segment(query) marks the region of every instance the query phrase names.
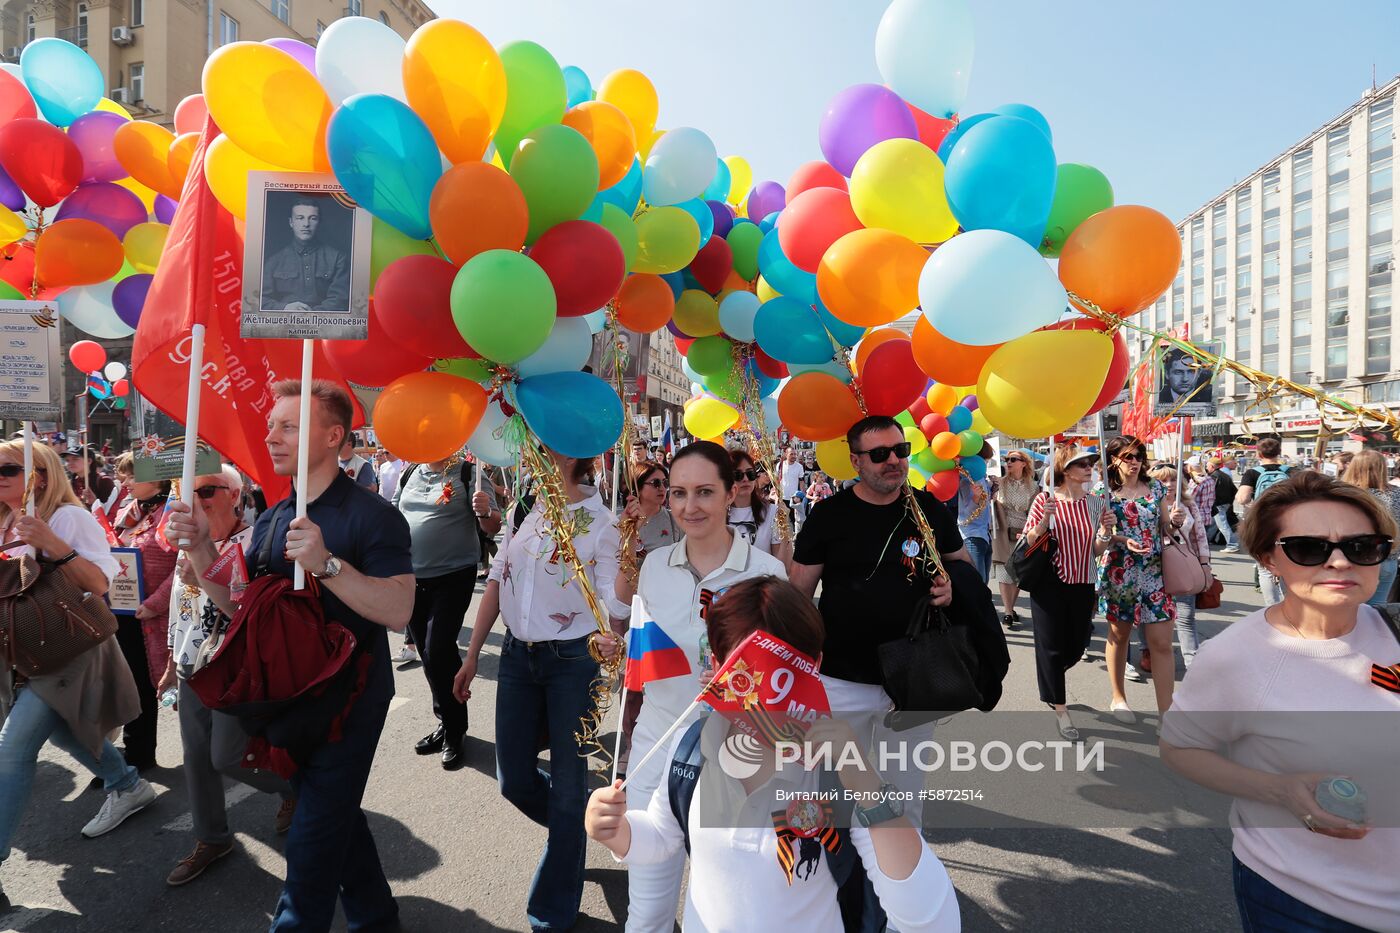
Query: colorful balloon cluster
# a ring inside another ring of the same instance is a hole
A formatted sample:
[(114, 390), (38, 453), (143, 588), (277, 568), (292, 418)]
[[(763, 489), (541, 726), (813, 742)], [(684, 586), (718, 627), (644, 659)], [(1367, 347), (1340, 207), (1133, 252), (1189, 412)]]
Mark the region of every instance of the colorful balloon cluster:
[(83, 340), (74, 343), (69, 350), (69, 361), (87, 376), (87, 392), (97, 399), (115, 399), (114, 406), (119, 409), (126, 407), (126, 399), (130, 391), (126, 365), (118, 361), (108, 362), (105, 349), (95, 341)]

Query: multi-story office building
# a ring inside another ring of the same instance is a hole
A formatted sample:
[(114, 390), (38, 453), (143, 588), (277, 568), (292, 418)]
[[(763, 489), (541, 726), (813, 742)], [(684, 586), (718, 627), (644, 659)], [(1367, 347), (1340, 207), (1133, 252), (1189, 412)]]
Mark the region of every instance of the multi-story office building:
[[(1354, 403), (1400, 407), (1400, 355), (1392, 353), (1395, 231), (1392, 206), (1397, 78), (1383, 87), (1367, 90), (1357, 103), (1304, 138), (1298, 144), (1185, 218), (1179, 225), (1184, 255), (1179, 275), (1166, 294), (1142, 315), (1157, 332), (1187, 327), (1190, 339), (1221, 341), (1224, 355), (1261, 371), (1315, 387)], [(1195, 434), (1207, 437), (1243, 434), (1243, 418), (1257, 431), (1263, 426), (1252, 385), (1237, 376), (1225, 375), (1219, 395), (1221, 419), (1197, 421)], [(1312, 403), (1289, 403), (1275, 420), (1290, 452), (1312, 451), (1322, 421)]]

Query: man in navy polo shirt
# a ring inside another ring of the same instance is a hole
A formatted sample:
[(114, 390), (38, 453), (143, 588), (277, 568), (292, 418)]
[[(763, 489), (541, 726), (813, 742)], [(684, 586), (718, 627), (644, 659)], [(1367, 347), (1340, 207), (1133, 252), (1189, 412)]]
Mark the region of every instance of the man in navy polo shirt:
[[(258, 555), (269, 534), (273, 535), (269, 571), (291, 578), (296, 562), (318, 579), (326, 617), (348, 627), (371, 655), (367, 681), (343, 725), (341, 740), (319, 746), (292, 779), (299, 800), (285, 848), (287, 876), (271, 927), (273, 933), (329, 930), (339, 896), (350, 930), (375, 931), (396, 928), (397, 909), (360, 804), (394, 689), (386, 629), (402, 632), (410, 619), (414, 595), (409, 529), (401, 514), (383, 499), (357, 484), (339, 468), (338, 452), (350, 429), (353, 406), (346, 392), (331, 382), (317, 381), (312, 384), (307, 518), (295, 519), (295, 489), (286, 505), (271, 508), (257, 520), (250, 555)], [(277, 474), (296, 474), (301, 383), (292, 379), (275, 385), (266, 443)], [(226, 589), (201, 579), (217, 555), (201, 512), (180, 505), (172, 507), (170, 538), (194, 543), (186, 550), (210, 598), (231, 615), (235, 608)]]

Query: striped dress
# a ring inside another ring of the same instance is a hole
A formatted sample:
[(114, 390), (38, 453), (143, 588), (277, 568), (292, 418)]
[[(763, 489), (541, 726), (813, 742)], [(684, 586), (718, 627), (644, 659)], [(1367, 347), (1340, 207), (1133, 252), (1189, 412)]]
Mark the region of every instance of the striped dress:
[[(1093, 551), (1093, 543), (1096, 522), (1090, 512), (1090, 497), (1083, 496), (1074, 500), (1058, 499), (1055, 506), (1054, 527), (1050, 532), (1057, 545), (1052, 560), (1061, 582), (1071, 584), (1093, 584), (1098, 580)], [(1026, 530), (1035, 528), (1040, 522), (1045, 510), (1045, 503), (1050, 493), (1042, 491), (1032, 503), (1026, 522)]]

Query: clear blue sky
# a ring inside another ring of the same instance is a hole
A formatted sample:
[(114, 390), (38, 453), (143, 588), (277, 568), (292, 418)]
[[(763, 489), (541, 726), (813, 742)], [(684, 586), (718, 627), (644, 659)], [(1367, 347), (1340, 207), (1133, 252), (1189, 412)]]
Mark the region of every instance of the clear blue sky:
[[(976, 50), (966, 114), (1019, 100), (1043, 110), (1052, 125), (1058, 159), (1097, 165), (1113, 182), (1118, 203), (1145, 203), (1178, 220), (1355, 102), (1371, 81), (1373, 63), (1380, 85), (1400, 72), (1400, 0), (1171, 0), (972, 0), (976, 24)], [(547, 47), (561, 63), (582, 67), (597, 85), (610, 70), (623, 67), (639, 68), (655, 82), (662, 103), (658, 127), (695, 126), (709, 133), (722, 155), (744, 154), (759, 179), (785, 180), (798, 163), (820, 157), (816, 131), (827, 101), (846, 85), (880, 80), (874, 59), (874, 38), (884, 0), (427, 0), (435, 12), (470, 22), (496, 44), (527, 38)]]

